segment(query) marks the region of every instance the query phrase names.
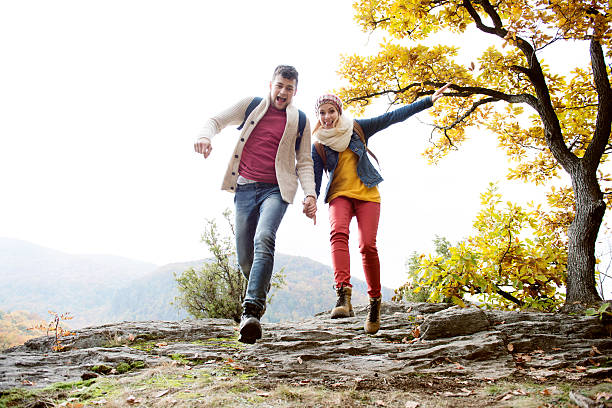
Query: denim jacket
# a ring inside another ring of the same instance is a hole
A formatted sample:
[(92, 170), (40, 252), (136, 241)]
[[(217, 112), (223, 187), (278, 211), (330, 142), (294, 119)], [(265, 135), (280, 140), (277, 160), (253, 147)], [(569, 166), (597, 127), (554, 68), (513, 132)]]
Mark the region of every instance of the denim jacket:
[[(379, 131), (385, 129), (391, 125), (405, 120), (409, 117), (432, 106), (431, 97), (426, 97), (398, 109), (370, 119), (356, 119), (356, 121), (362, 128), (364, 132), (366, 144), (370, 137)], [(351, 150), (358, 156), (357, 169), (358, 176), (365, 185), (370, 188), (379, 184), (383, 179), (379, 173), (370, 161), (366, 152), (365, 145), (354, 131), (347, 149)], [(327, 146), (323, 146), (326, 154), (326, 168), (329, 172), (329, 180), (325, 192), (324, 201), (328, 202), (329, 189), (331, 185), (338, 162), (339, 153), (331, 149)], [(323, 163), (323, 159), (319, 156), (313, 144), (311, 151), (314, 164), (315, 189), (318, 198), (322, 183)]]

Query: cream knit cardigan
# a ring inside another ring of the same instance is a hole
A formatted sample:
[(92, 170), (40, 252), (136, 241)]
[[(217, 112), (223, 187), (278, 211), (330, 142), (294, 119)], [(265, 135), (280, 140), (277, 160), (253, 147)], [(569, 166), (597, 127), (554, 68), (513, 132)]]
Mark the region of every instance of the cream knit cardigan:
[[(297, 190), (298, 178), (305, 195), (316, 197), (312, 157), (311, 156), (311, 136), (310, 125), (307, 118), (299, 150), (295, 151), (295, 143), (298, 131), (298, 109), (291, 104), (286, 107), (287, 119), (285, 129), (279, 144), (275, 160), (275, 166), (277, 179), (283, 200), (289, 203), (293, 202)], [(268, 94), (253, 110), (246, 121), (229, 162), (222, 184), (222, 189), (231, 192), (235, 192), (237, 182), (240, 160), (244, 146), (252, 131), (267, 111), (270, 104), (270, 97)], [(198, 137), (206, 137), (211, 139), (228, 125), (238, 125), (242, 123), (247, 108), (254, 97), (247, 97), (231, 107), (210, 118), (203, 127)]]

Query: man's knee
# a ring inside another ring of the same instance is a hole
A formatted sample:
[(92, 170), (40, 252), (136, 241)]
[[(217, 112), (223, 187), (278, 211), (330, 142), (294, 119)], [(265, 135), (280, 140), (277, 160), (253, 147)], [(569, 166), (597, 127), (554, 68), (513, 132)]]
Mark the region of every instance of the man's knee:
[(257, 232), (254, 239), (255, 248), (256, 250), (267, 249), (274, 249), (275, 243), (276, 232), (268, 229), (264, 229)]

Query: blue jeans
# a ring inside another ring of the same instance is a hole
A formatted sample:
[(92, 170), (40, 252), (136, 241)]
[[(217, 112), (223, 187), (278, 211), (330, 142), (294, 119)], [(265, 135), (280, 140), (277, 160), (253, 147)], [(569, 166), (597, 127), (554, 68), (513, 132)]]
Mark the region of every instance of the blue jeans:
[(274, 262), (276, 232), (279, 227), (288, 205), (282, 198), (278, 185), (258, 182), (237, 186), (234, 200), (235, 208), (236, 245), (238, 262), (243, 274), (248, 281), (247, 291), (243, 305), (250, 304), (263, 312), (266, 304), (266, 299), (270, 286)]

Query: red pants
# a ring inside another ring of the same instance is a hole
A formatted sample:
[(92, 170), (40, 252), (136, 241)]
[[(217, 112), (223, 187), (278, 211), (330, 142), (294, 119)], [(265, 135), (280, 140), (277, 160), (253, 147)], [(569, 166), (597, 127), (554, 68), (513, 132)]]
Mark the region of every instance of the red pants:
[(380, 203), (365, 201), (341, 196), (334, 199), (329, 203), (330, 235), (332, 262), (334, 270), (334, 276), (336, 287), (351, 286), (350, 281), (349, 227), (353, 215), (357, 218), (359, 237), (359, 245), (369, 296), (373, 298), (381, 296), (380, 273), (380, 265), (376, 243), (376, 239), (380, 213)]

